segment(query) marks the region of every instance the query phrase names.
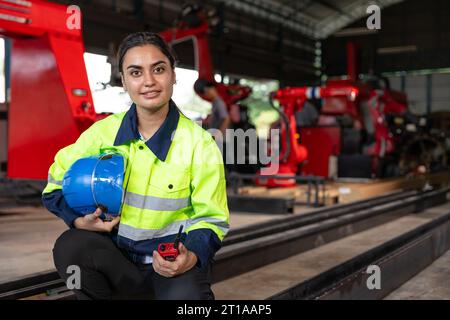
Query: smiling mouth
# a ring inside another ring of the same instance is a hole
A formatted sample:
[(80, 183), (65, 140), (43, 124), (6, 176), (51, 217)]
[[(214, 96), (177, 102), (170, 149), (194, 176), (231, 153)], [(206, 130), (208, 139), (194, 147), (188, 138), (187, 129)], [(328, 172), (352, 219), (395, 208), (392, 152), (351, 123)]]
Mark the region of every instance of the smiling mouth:
[(158, 96), (161, 92), (162, 91), (153, 91), (149, 92), (143, 93), (141, 95), (145, 98), (154, 98)]

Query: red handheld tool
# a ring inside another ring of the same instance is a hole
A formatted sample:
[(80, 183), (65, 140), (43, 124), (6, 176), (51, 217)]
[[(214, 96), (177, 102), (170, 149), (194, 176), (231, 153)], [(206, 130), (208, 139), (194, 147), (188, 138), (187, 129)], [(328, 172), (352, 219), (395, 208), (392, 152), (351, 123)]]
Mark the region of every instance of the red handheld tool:
[(162, 243), (158, 245), (158, 252), (165, 260), (170, 261), (174, 261), (177, 257), (179, 253), (178, 247), (180, 240), (182, 232), (183, 226), (180, 226), (178, 233), (174, 242), (172, 243)]

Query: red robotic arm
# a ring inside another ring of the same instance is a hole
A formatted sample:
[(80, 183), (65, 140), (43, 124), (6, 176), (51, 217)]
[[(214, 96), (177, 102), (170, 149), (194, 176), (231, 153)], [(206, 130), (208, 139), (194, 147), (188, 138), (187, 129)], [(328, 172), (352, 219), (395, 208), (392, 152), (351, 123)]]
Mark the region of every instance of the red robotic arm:
[(8, 125), (7, 150), (7, 178), (46, 179), (48, 169), (57, 150), (64, 146), (74, 142), (79, 134), (97, 120), (90, 90), (83, 57), (84, 49), (81, 28), (81, 13), (76, 6), (70, 7), (39, 0), (0, 0), (0, 33), (11, 40), (10, 62), (10, 98), (7, 116)]

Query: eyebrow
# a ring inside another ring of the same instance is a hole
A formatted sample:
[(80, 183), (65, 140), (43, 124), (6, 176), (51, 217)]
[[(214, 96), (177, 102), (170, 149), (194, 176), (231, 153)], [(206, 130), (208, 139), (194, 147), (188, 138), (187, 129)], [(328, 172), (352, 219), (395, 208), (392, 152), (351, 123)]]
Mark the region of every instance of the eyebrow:
[[(159, 61), (158, 61), (152, 64), (151, 67), (153, 67), (160, 64), (166, 64), (166, 62), (162, 60), (161, 60)], [(138, 65), (131, 65), (126, 68), (128, 69), (133, 68), (138, 69), (142, 69), (142, 66)]]

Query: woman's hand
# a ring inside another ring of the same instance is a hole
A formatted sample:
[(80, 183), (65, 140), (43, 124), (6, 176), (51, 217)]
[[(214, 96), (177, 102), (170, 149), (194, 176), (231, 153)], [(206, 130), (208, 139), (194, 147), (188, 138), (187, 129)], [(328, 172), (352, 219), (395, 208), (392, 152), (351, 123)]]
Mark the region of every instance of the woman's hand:
[(167, 261), (156, 251), (153, 252), (153, 269), (159, 274), (165, 277), (173, 277), (180, 274), (184, 273), (191, 269), (196, 265), (197, 261), (197, 256), (191, 251), (187, 250), (187, 248), (180, 242), (178, 247), (179, 253), (175, 261)]
[(120, 216), (115, 217), (112, 221), (106, 222), (99, 218), (103, 211), (98, 207), (95, 212), (78, 218), (74, 222), (74, 226), (78, 229), (82, 229), (91, 231), (106, 232), (111, 232), (114, 226), (118, 224), (120, 220)]

